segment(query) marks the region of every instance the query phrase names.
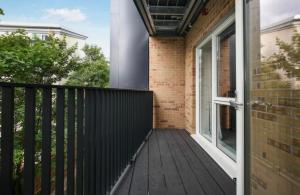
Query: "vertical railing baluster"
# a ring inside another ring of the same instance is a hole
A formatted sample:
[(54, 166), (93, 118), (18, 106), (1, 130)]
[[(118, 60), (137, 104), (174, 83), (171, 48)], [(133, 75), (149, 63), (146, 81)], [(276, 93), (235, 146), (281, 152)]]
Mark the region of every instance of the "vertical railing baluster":
[(23, 184), (24, 189), (23, 191), (25, 195), (30, 195), (34, 194), (34, 181), (35, 161), (35, 157), (34, 159), (35, 153), (35, 121), (36, 93), (36, 89), (34, 88), (25, 88), (25, 118), (24, 127), (25, 125), (24, 132), (24, 179), (24, 186)]
[(131, 110), (130, 114), (131, 118), (130, 122), (131, 120), (130, 136), (129, 134), (130, 140), (130, 156), (132, 157), (134, 154), (134, 143), (135, 145), (134, 140), (134, 132), (135, 128), (134, 121), (135, 120), (134, 117), (134, 111), (135, 113), (134, 106), (134, 92), (131, 92), (131, 96), (130, 101), (131, 99), (130, 104)]
[(150, 125), (150, 129), (153, 129), (153, 92), (152, 91), (147, 93), (151, 94), (149, 95), (150, 97), (150, 105), (149, 103), (150, 107), (150, 123), (149, 121)]
[[(0, 194), (13, 194), (13, 154), (14, 120), (14, 91), (16, 86), (25, 89), (24, 149), (24, 181), (23, 188), (24, 194), (35, 194), (35, 147), (36, 113), (36, 98), (37, 90), (42, 90), (41, 119), (42, 142), (41, 157), (41, 194), (49, 195), (54, 192), (59, 195), (65, 194), (108, 194), (112, 188), (143, 142), (152, 127), (153, 111), (153, 93), (140, 91), (107, 89), (84, 88), (19, 84), (0, 84), (2, 88), (2, 122), (1, 153)], [(52, 88), (56, 88), (56, 102), (55, 119), (52, 123), (56, 126), (55, 147), (55, 167), (55, 186), (51, 187), (51, 163), (52, 157), (51, 152), (52, 106)], [(65, 90), (67, 90), (67, 100), (65, 103)], [(67, 113), (65, 116), (65, 106), (67, 106)], [(67, 140), (65, 140), (65, 130), (67, 134)], [(65, 151), (66, 153), (66, 168), (65, 165)], [(65, 129), (65, 120), (67, 125)]]
[(96, 172), (96, 180), (95, 178), (96, 186), (96, 194), (101, 194), (101, 186), (102, 188), (101, 181), (101, 174), (102, 160), (101, 162), (102, 144), (101, 135), (102, 127), (101, 129), (102, 117), (101, 107), (102, 99), (102, 95), (100, 90), (96, 90), (96, 106), (95, 104), (96, 110), (96, 118), (95, 116), (96, 123), (95, 127), (96, 133), (95, 137), (96, 141), (95, 146), (96, 144)]
[(110, 186), (110, 152), (110, 136), (109, 131), (110, 133), (111, 110), (111, 101), (112, 103), (111, 97), (111, 93), (107, 92), (106, 105), (107, 103), (107, 120), (105, 136), (106, 142), (106, 161), (106, 168), (105, 166), (106, 171), (106, 175), (105, 182), (106, 180), (106, 185), (105, 190), (106, 188), (106, 194), (110, 189), (109, 190)]
[(128, 156), (129, 156), (128, 151), (128, 137), (129, 121), (129, 117), (128, 110), (129, 112), (128, 106), (129, 108), (128, 96), (129, 92), (127, 90), (125, 93), (125, 106), (124, 104), (125, 108), (125, 138), (124, 136), (125, 142), (125, 152), (126, 156), (125, 154), (126, 167), (129, 163), (129, 159), (130, 160)]
[(115, 110), (116, 114), (115, 115), (116, 117), (115, 122), (116, 120), (115, 124), (116, 128), (115, 126), (115, 153), (116, 151), (114, 167), (115, 171), (114, 176), (114, 183), (116, 182), (119, 174), (120, 168), (120, 164), (119, 166), (120, 160), (120, 154), (119, 149), (120, 141), (119, 137), (122, 130), (121, 126), (120, 109), (119, 98), (120, 100), (121, 91), (116, 91), (116, 106)]
[(63, 195), (64, 193), (64, 136), (65, 124), (64, 126), (65, 118), (65, 90), (62, 88), (57, 88), (56, 117), (56, 180), (55, 178), (56, 184), (56, 195)]
[(108, 178), (108, 190), (110, 191), (112, 179), (112, 170), (113, 164), (112, 159), (113, 151), (112, 144), (113, 136), (112, 138), (112, 133), (114, 118), (114, 109), (113, 111), (114, 105), (114, 95), (110, 90), (109, 97), (110, 97), (108, 101), (109, 107), (108, 111), (109, 115), (108, 130), (108, 157), (109, 161), (108, 166), (108, 173), (109, 171)]
[(91, 93), (89, 89), (85, 90), (85, 119), (84, 138), (84, 194), (90, 194), (90, 164), (89, 166), (90, 160), (90, 139), (91, 123), (91, 104), (90, 106), (91, 101), (91, 97), (90, 93)]
[(116, 141), (116, 136), (115, 131), (116, 127), (117, 111), (116, 113), (117, 107), (117, 95), (115, 91), (112, 91), (112, 112), (111, 127), (110, 136), (111, 144), (110, 142), (111, 148), (111, 162), (110, 171), (111, 175), (110, 182), (110, 188), (112, 184), (113, 182), (114, 184), (115, 170), (116, 172), (115, 165), (116, 149), (115, 145)]
[(115, 121), (117, 121), (113, 123), (115, 123), (115, 150), (113, 150), (117, 153), (115, 154), (114, 173), (114, 178), (113, 182), (115, 183), (117, 180), (119, 172), (119, 163), (120, 161), (119, 156), (120, 158), (119, 150), (119, 146), (120, 142), (119, 137), (121, 129), (120, 127), (121, 123), (120, 116), (120, 109), (119, 100), (121, 91), (115, 91), (116, 97), (116, 104), (115, 113), (116, 111), (115, 117), (116, 115)]
[(52, 100), (52, 92), (51, 88), (43, 88), (42, 93), (42, 149), (41, 160), (42, 158), (41, 167), (42, 174), (41, 181), (42, 179), (41, 190), (41, 194), (50, 195), (51, 191), (51, 130)]
[(96, 105), (95, 98), (96, 98), (95, 94), (95, 90), (91, 90), (91, 95), (90, 110), (91, 114), (90, 115), (91, 119), (91, 123), (90, 125), (91, 127), (89, 136), (90, 136), (90, 174), (90, 194), (95, 194), (95, 156), (95, 122), (95, 115), (96, 115), (95, 111)]
[(107, 102), (107, 93), (106, 91), (102, 91), (102, 97), (101, 102), (102, 112), (101, 119), (102, 117), (101, 132), (102, 153), (101, 156), (101, 174), (102, 172), (101, 179), (101, 193), (99, 194), (104, 194), (106, 193), (107, 175), (107, 139), (106, 135), (108, 118), (107, 107), (108, 107)]
[(137, 129), (138, 124), (139, 120), (138, 122), (137, 105), (138, 105), (137, 92), (134, 92), (134, 97), (133, 95), (134, 103), (134, 114), (133, 112), (134, 116), (134, 131), (133, 135), (134, 145), (134, 153), (136, 152), (137, 148), (137, 144), (139, 137), (139, 131)]
[(75, 90), (73, 89), (69, 89), (68, 91), (67, 116), (67, 129), (68, 127), (67, 134), (67, 194), (69, 195), (73, 195), (74, 193), (74, 157), (75, 137)]
[(2, 87), (2, 111), (1, 115), (2, 119), (1, 120), (2, 124), (1, 137), (1, 165), (0, 190), (0, 194), (12, 194), (13, 192), (13, 176), (12, 178), (13, 170), (13, 152), (14, 120), (14, 88), (12, 87)]
[(83, 145), (84, 139), (83, 134), (84, 110), (84, 93), (83, 89), (78, 89), (77, 92), (77, 149), (76, 170), (76, 194), (79, 195), (83, 195)]
[(123, 120), (125, 119), (121, 116), (123, 116), (122, 110), (123, 112), (121, 101), (123, 97), (123, 93), (122, 91), (118, 91), (119, 96), (118, 101), (118, 119), (119, 123), (117, 132), (118, 143), (117, 141), (118, 147), (118, 158), (117, 169), (117, 173), (116, 180), (119, 177), (123, 167), (123, 155), (121, 146), (123, 146), (123, 138), (122, 140), (124, 127)]

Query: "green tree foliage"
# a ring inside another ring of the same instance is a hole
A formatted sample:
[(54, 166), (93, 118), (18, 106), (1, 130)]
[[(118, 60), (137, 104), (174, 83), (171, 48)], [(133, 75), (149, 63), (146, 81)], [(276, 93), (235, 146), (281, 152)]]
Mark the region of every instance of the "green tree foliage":
[(0, 8), (0, 15), (4, 15), (4, 12), (2, 8)]
[(68, 80), (67, 84), (70, 85), (80, 85), (98, 87), (106, 87), (108, 86), (109, 78), (109, 71), (108, 62), (102, 52), (100, 47), (94, 46), (85, 45), (83, 49), (85, 56), (81, 63), (80, 62), (80, 67), (71, 74)]
[(37, 83), (50, 84), (54, 83), (62, 79), (67, 77), (69, 73), (79, 67), (78, 58), (74, 55), (77, 47), (76, 44), (68, 49), (65, 39), (55, 38), (51, 33), (45, 41), (36, 36), (31, 38), (23, 31), (19, 31), (9, 34), (0, 36), (0, 80), (7, 82)]
[(276, 44), (280, 50), (276, 53), (275, 53), (265, 61), (265, 63), (270, 65), (276, 70), (280, 69), (284, 70), (287, 74), (287, 77), (292, 78), (296, 78), (298, 81), (300, 77), (300, 33), (296, 31), (293, 35), (290, 43), (285, 42), (277, 38), (276, 40)]
[[(68, 76), (70, 72), (75, 70), (80, 66), (79, 59), (75, 54), (78, 45), (67, 47), (66, 40), (57, 38), (51, 33), (45, 41), (36, 36), (30, 37), (22, 30), (15, 31), (16, 32), (0, 36), (0, 81), (5, 82), (52, 84), (59, 81)], [(24, 137), (24, 90), (16, 87), (15, 92), (15, 111), (14, 156), (14, 177), (16, 181), (16, 187), (21, 184), (20, 177), (23, 173), (24, 153), (23, 145)], [(36, 165), (40, 167), (41, 135), (41, 91), (37, 91), (36, 102), (36, 124), (37, 124), (35, 133), (36, 141)], [(39, 176), (39, 171), (35, 173)]]
[[(67, 47), (66, 39), (60, 39), (51, 34), (44, 40), (37, 37), (29, 37), (25, 31), (20, 30), (13, 33), (2, 35), (0, 37), (0, 82), (7, 82), (29, 83), (48, 84), (54, 84), (60, 81), (64, 81), (69, 78), (68, 84), (81, 86), (83, 85), (105, 87), (108, 85), (108, 63), (102, 53), (100, 48), (86, 45), (83, 50), (86, 55), (84, 59), (80, 59), (75, 53), (77, 46)], [(15, 94), (15, 110), (14, 155), (14, 175), (16, 186), (21, 185), (20, 177), (23, 173), (24, 149), (23, 150), (24, 132), (23, 128), (24, 118), (24, 90), (16, 87)], [(35, 135), (36, 145), (36, 158), (35, 160), (37, 167), (39, 167), (41, 158), (41, 105), (42, 99), (40, 90), (38, 89), (36, 99), (36, 125)], [(55, 140), (53, 140), (52, 153), (55, 154)], [(38, 177), (40, 168), (36, 168), (36, 174)], [(53, 115), (55, 115), (55, 108), (53, 108)], [(55, 138), (55, 132), (51, 135)]]

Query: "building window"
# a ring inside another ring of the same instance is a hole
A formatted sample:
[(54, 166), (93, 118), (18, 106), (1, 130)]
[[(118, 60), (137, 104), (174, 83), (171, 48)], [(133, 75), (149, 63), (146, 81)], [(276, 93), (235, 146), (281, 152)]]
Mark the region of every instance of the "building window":
[[(244, 116), (242, 103), (239, 103), (241, 98), (238, 97), (238, 93), (243, 93), (243, 86), (239, 85), (237, 88), (236, 82), (243, 83), (243, 77), (240, 77), (236, 70), (238, 70), (236, 60), (237, 58), (236, 51), (236, 37), (235, 14), (229, 17), (198, 46), (197, 50), (198, 66), (197, 73), (199, 81), (198, 84), (198, 98), (197, 102), (198, 116), (198, 134), (200, 134), (200, 139), (204, 138), (204, 142), (206, 142), (205, 149), (221, 156), (231, 167), (236, 166), (237, 158), (237, 131), (243, 131), (244, 128), (242, 124), (238, 122), (238, 118), (242, 120)], [(236, 174), (230, 169), (231, 174)]]
[(211, 123), (212, 99), (212, 77), (211, 79), (212, 73), (212, 42), (210, 39), (200, 50), (200, 59), (201, 63), (200, 70), (200, 131), (201, 135), (202, 135), (210, 141), (211, 141), (212, 133)]
[(42, 40), (47, 40), (49, 37), (49, 35), (42, 35), (42, 39), (41, 37)]
[(217, 66), (218, 66), (217, 71), (218, 71), (217, 75), (218, 83), (217, 88), (218, 96), (221, 97), (235, 97), (236, 80), (235, 69), (236, 63), (236, 59), (235, 52), (236, 54), (235, 45), (236, 44), (235, 37), (235, 25), (233, 24), (221, 33), (218, 36), (217, 41), (218, 39)]

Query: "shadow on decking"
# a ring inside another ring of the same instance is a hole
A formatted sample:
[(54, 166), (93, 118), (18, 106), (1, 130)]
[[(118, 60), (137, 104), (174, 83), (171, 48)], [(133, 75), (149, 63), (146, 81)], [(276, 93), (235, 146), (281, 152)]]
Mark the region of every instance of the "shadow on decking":
[(235, 183), (209, 156), (189, 135), (185, 130), (162, 129), (160, 130), (154, 130), (148, 141), (144, 146), (136, 160), (135, 164), (131, 167), (117, 189), (115, 194), (122, 195), (148, 195), (146, 194), (155, 195), (174, 195), (178, 194), (201, 195), (203, 194), (208, 195), (235, 195)]

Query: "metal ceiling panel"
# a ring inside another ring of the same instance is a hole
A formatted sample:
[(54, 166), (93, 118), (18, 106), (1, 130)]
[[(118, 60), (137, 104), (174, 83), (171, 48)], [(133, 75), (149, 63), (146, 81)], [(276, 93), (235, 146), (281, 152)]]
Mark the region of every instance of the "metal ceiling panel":
[(204, 7), (208, 0), (134, 0), (134, 1), (145, 24), (150, 35), (155, 36), (181, 36), (185, 35), (192, 25), (192, 23), (199, 14)]

